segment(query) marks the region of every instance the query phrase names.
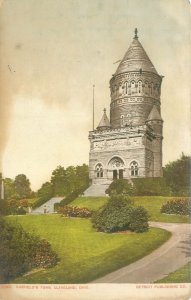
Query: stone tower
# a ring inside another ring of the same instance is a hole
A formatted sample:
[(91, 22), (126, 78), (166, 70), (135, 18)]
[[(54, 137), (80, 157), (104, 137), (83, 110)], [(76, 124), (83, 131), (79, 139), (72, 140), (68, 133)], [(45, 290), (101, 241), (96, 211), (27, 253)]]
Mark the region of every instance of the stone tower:
[(89, 133), (90, 146), (89, 163), (89, 173), (93, 184), (100, 184), (109, 183), (113, 180), (119, 178), (124, 178), (128, 179), (136, 177), (162, 177), (162, 135), (163, 121), (161, 117), (161, 104), (160, 100), (162, 76), (159, 75), (138, 39), (137, 32), (135, 28), (135, 34), (132, 42), (124, 57), (121, 61), (115, 73), (110, 80), (110, 92), (111, 96), (110, 113), (110, 122), (107, 116), (105, 109), (101, 120), (97, 128)]

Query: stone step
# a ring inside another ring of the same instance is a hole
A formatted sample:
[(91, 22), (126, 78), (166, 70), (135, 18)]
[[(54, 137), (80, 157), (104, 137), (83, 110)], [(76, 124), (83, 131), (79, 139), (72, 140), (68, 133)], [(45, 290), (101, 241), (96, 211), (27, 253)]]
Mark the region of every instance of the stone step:
[(85, 197), (91, 197), (102, 196), (106, 196), (105, 191), (109, 186), (109, 184), (92, 184), (89, 188), (88, 186), (88, 190), (87, 188), (83, 195)]
[(54, 197), (52, 198), (39, 207), (34, 209), (34, 210), (31, 211), (31, 214), (50, 214), (54, 213), (54, 205), (55, 203), (59, 203), (65, 198), (63, 197)]

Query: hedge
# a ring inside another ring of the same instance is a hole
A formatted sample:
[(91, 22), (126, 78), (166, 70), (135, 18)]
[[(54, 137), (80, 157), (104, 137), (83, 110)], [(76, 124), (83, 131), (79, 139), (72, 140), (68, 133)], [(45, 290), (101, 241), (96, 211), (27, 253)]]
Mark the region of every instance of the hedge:
[(9, 223), (2, 218), (0, 218), (0, 233), (1, 231), (0, 240), (0, 283), (5, 283), (9, 282), (18, 276), (22, 275), (24, 273), (29, 271), (34, 268), (48, 268), (54, 266), (58, 261), (58, 257), (56, 253), (52, 251), (50, 244), (45, 240), (38, 237), (39, 236), (32, 235), (24, 231), (21, 225)]
[(187, 198), (188, 199), (177, 198), (167, 201), (161, 208), (161, 213), (173, 214), (184, 215), (191, 215), (191, 199)]
[(81, 208), (76, 206), (71, 206), (67, 205), (63, 207), (61, 207), (58, 209), (58, 213), (59, 213), (66, 217), (74, 217), (87, 218), (91, 217), (92, 213), (89, 209), (85, 208)]

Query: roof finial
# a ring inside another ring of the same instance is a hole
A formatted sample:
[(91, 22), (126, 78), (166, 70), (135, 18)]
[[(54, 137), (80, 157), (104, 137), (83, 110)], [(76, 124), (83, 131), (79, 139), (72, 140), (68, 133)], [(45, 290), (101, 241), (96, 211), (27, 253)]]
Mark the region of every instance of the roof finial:
[(103, 111), (104, 111), (105, 114), (106, 112), (106, 108), (105, 107)]
[(134, 38), (137, 39), (138, 39), (138, 34), (137, 36), (138, 32), (137, 28), (135, 28), (135, 32), (134, 30), (135, 34)]

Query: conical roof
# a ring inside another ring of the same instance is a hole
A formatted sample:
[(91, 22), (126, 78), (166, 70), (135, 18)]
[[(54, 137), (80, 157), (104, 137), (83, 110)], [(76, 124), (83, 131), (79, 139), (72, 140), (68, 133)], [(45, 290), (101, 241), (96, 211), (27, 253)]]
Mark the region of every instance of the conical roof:
[(154, 105), (148, 117), (147, 121), (156, 120), (161, 120), (162, 122), (162, 119), (158, 110), (156, 106)]
[(99, 123), (98, 127), (97, 128), (97, 129), (101, 129), (110, 128), (111, 126), (110, 127), (110, 122), (108, 118), (106, 113), (106, 109), (104, 109), (104, 112), (100, 122)]
[(120, 63), (117, 69), (116, 74), (118, 74), (130, 71), (141, 71), (139, 70), (151, 72), (158, 74), (156, 70), (148, 56), (145, 51), (138, 39), (137, 35), (137, 31), (135, 29), (135, 36), (131, 44), (124, 57)]

